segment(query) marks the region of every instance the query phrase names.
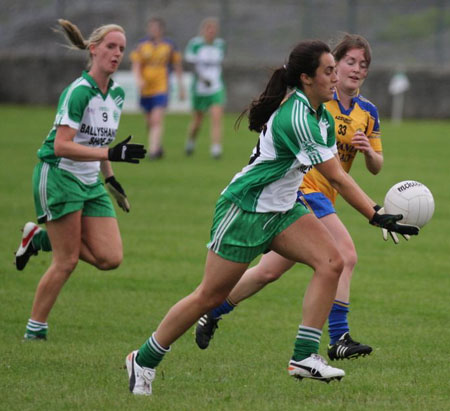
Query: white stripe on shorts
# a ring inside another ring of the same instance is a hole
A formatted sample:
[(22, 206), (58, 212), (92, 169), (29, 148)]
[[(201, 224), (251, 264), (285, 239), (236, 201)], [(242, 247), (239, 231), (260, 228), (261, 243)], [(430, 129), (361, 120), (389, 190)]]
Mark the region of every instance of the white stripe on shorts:
[(46, 215), (49, 222), (52, 218), (51, 212), (48, 207), (47, 194), (47, 184), (49, 168), (50, 166), (46, 163), (44, 161), (41, 171), (40, 175), (39, 190), (39, 194), (41, 206), (44, 213), (44, 217)]
[(241, 209), (233, 203), (225, 215), (223, 219), (219, 225), (214, 235), (212, 242), (211, 250), (215, 252), (219, 250), (223, 237), (225, 233), (234, 220), (238, 215)]

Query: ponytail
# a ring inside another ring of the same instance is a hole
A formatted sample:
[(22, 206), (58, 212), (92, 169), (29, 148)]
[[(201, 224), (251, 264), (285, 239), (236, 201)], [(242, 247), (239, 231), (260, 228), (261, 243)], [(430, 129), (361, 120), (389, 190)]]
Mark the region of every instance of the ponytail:
[(252, 131), (261, 132), (272, 114), (279, 106), (286, 94), (288, 86), (286, 80), (286, 70), (284, 66), (274, 71), (265, 89), (258, 99), (253, 100), (249, 107), (247, 108), (241, 113), (236, 122), (236, 126), (238, 127), (244, 115), (248, 113), (249, 123), (249, 129)]

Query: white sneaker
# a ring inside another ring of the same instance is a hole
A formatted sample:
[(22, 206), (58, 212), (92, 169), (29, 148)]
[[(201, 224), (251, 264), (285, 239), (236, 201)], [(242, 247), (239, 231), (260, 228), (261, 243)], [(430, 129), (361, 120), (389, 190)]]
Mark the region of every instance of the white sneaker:
[(222, 146), (219, 144), (213, 144), (210, 149), (210, 153), (213, 158), (218, 159), (222, 156)]
[(341, 378), (345, 376), (345, 372), (343, 370), (329, 366), (324, 358), (317, 354), (311, 354), (311, 356), (298, 362), (291, 359), (288, 366), (288, 371), (290, 375), (301, 380), (303, 378), (310, 378), (320, 380), (328, 383), (333, 379), (341, 380)]
[(37, 255), (38, 251), (33, 247), (32, 240), (36, 234), (40, 232), (41, 228), (36, 224), (32, 222), (27, 222), (24, 227), (22, 231), (23, 231), (21, 242), (17, 251), (15, 254), (15, 262), (17, 270), (23, 270), (27, 263), (29, 259), (32, 255)]
[(136, 357), (139, 350), (135, 350), (128, 354), (126, 358), (126, 365), (128, 373), (129, 379), (129, 388), (132, 393), (136, 395), (146, 395), (148, 396), (152, 394), (152, 381), (154, 380), (156, 372), (153, 368), (142, 367), (136, 363)]

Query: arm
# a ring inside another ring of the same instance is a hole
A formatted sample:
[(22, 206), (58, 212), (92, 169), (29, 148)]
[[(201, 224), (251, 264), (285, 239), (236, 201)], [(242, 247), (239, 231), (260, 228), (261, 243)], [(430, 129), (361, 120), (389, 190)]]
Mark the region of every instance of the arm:
[(141, 64), (138, 62), (137, 61), (133, 61), (132, 64), (132, 71), (134, 75), (139, 91), (141, 91), (142, 90), (144, 85), (144, 81), (141, 75)]
[(352, 144), (360, 151), (364, 154), (365, 158), (366, 168), (374, 175), (378, 174), (381, 169), (383, 165), (383, 157), (382, 152), (375, 151), (370, 145), (368, 137), (361, 131), (357, 131), (352, 139)]
[(107, 160), (103, 160), (100, 164), (100, 168), (105, 180), (109, 178), (110, 177), (114, 176), (114, 174), (111, 163)]
[(177, 78), (178, 85), (179, 95), (180, 100), (184, 100), (186, 95), (184, 86), (183, 81), (183, 67), (181, 61), (180, 62), (175, 64), (174, 67), (175, 74)]
[(342, 196), (346, 201), (367, 218), (371, 220), (375, 212), (373, 207), (377, 204), (368, 197), (366, 193), (360, 188), (349, 174), (345, 172), (336, 157), (334, 157), (329, 160), (315, 166), (318, 170)]
[(62, 125), (57, 128), (54, 145), (55, 156), (64, 157), (76, 161), (102, 161), (108, 159), (108, 147), (96, 148), (87, 147), (76, 143), (73, 140), (77, 131), (69, 126)]

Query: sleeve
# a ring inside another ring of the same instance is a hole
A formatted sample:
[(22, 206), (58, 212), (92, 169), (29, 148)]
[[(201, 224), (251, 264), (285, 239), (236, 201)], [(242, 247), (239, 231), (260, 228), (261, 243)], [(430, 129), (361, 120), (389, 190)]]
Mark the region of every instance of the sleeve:
[(181, 63), (182, 59), (181, 53), (179, 51), (176, 47), (173, 47), (171, 55), (171, 59), (170, 63), (173, 65), (177, 65)]
[(380, 130), (380, 124), (378, 112), (377, 108), (374, 105), (368, 113), (369, 115), (368, 125), (366, 134), (369, 139), (369, 142), (374, 151), (382, 152), (382, 146)]
[[(335, 147), (334, 128), (334, 123), (328, 123), (326, 132), (327, 138), (322, 137), (322, 133), (318, 123), (313, 119), (311, 115), (307, 113), (307, 109), (302, 105), (296, 105), (294, 102), (294, 108), (292, 114), (289, 119), (285, 116), (279, 125), (285, 137), (285, 143), (289, 150), (295, 155), (299, 162), (305, 165), (315, 165), (329, 160), (334, 157), (335, 153), (333, 147)], [(312, 119), (314, 121), (307, 121)]]
[(141, 61), (140, 49), (139, 47), (137, 48), (131, 52), (129, 56), (131, 61), (134, 63), (140, 63)]
[(191, 39), (188, 43), (185, 49), (185, 53), (184, 57), (186, 61), (186, 62), (191, 63), (193, 64), (197, 62), (197, 48), (195, 45), (196, 42), (195, 39)]
[(74, 129), (78, 129), (80, 123), (83, 117), (84, 112), (89, 102), (89, 96), (84, 87), (78, 87), (61, 96), (60, 104), (60, 108), (55, 120), (55, 126), (66, 125)]

